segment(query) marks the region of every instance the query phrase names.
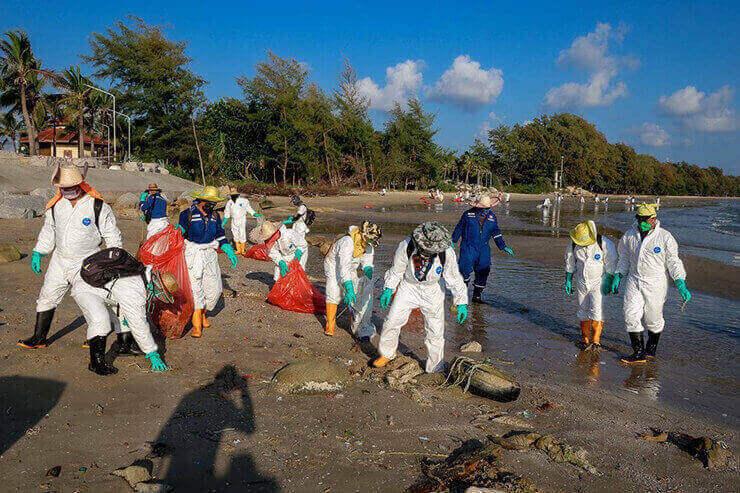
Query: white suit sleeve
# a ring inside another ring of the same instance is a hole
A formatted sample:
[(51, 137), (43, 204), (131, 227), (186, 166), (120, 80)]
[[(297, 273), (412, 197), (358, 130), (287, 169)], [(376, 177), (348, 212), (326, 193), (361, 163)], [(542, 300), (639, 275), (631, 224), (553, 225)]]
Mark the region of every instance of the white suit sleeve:
[(569, 242), (566, 247), (565, 258), (565, 272), (573, 274), (576, 270), (576, 260), (573, 245)]
[(409, 240), (407, 239), (400, 242), (395, 253), (393, 263), (390, 269), (385, 273), (384, 288), (389, 288), (395, 291), (402, 279), (406, 271), (409, 259), (407, 253), (407, 247)]
[(671, 277), (674, 281), (678, 279), (686, 279), (686, 272), (683, 263), (678, 255), (678, 244), (672, 235), (666, 232), (665, 257), (666, 266)]
[(54, 221), (51, 209), (45, 211), (44, 219), (44, 223), (39, 233), (36, 244), (33, 250), (43, 255), (47, 255), (51, 253), (55, 247), (55, 232)]
[(245, 209), (247, 213), (251, 216), (255, 216), (253, 215), (257, 212), (252, 208), (250, 201), (246, 199), (244, 199), (245, 205)]
[(370, 244), (366, 248), (365, 252), (362, 257), (360, 265), (364, 270), (364, 267), (374, 267), (374, 249)]
[(303, 221), (299, 221), (293, 225), (294, 244), (305, 253), (307, 251), (308, 247), (306, 236), (309, 230)]
[(468, 298), (467, 287), (459, 270), (456, 255), (453, 248), (447, 248), (445, 255), (445, 264), (443, 274), (446, 286), (452, 294), (453, 298), (454, 305), (468, 304)]
[(232, 206), (232, 202), (233, 201), (229, 200), (226, 205), (224, 209), (224, 219), (229, 219), (231, 216)]
[(614, 244), (609, 238), (603, 237), (603, 243), (604, 249), (603, 253), (605, 257), (604, 268), (606, 273), (610, 274), (614, 274), (617, 269), (618, 258), (618, 254), (616, 248)]
[(275, 242), (271, 247), (268, 253), (268, 257), (277, 265), (282, 260), (282, 256), (279, 251), (278, 242)]
[(339, 261), (339, 274), (342, 284), (353, 279), (354, 278), (352, 270), (353, 270), (352, 263), (353, 257), (354, 245), (351, 237), (347, 236), (339, 240), (337, 246)]
[(122, 248), (123, 245), (122, 240), (122, 235), (117, 225), (115, 216), (111, 207), (107, 204), (103, 204), (101, 211), (99, 222), (99, 227), (101, 235), (105, 241), (106, 247), (109, 248), (115, 247)]
[(629, 247), (627, 243), (629, 234), (625, 233), (622, 237), (618, 245), (618, 257), (616, 273), (618, 273), (623, 277), (628, 275), (630, 270), (630, 256)]

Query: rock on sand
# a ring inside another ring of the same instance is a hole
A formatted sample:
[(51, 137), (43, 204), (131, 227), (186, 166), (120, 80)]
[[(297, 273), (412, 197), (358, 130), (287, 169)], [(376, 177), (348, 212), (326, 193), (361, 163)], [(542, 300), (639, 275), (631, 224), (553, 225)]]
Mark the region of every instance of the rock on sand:
[(16, 261), (21, 259), (21, 255), (19, 250), (13, 245), (6, 243), (0, 243), (0, 264)]
[(328, 361), (317, 359), (303, 359), (291, 363), (280, 369), (272, 378), (278, 392), (283, 394), (292, 393), (306, 394), (339, 392), (344, 387), (349, 377), (348, 371), (342, 366)]
[(122, 193), (115, 202), (115, 206), (118, 208), (134, 208), (138, 206), (139, 200), (139, 196), (135, 194), (130, 192)]
[(47, 200), (42, 197), (35, 195), (17, 194), (5, 192), (0, 192), (0, 218), (19, 218), (36, 217), (44, 213)]

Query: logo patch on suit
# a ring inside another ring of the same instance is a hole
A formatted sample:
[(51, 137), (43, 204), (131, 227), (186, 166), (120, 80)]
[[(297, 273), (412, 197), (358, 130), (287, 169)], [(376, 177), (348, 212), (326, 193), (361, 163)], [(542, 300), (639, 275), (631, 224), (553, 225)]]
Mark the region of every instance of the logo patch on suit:
[(661, 248), (659, 246), (655, 246), (657, 247), (654, 247), (653, 252), (657, 254), (661, 252)]
[(595, 253), (594, 259), (598, 261), (599, 260), (601, 259), (601, 254), (597, 253), (596, 255)]
[(82, 219), (82, 224), (85, 226), (89, 226), (92, 222), (90, 218), (86, 217)]
[(436, 270), (436, 273), (439, 275), (441, 275), (443, 271), (443, 270), (442, 266), (438, 266)]

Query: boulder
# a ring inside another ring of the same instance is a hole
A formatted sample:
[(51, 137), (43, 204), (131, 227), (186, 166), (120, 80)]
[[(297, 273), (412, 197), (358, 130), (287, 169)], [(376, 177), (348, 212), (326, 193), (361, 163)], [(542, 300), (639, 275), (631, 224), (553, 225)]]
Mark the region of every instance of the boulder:
[(14, 245), (6, 243), (0, 243), (0, 264), (16, 261), (21, 259), (21, 254), (19, 250)]
[(0, 219), (30, 219), (34, 217), (33, 211), (28, 209), (10, 206), (0, 203)]
[(47, 200), (40, 196), (36, 195), (19, 194), (4, 192), (0, 192), (0, 204), (12, 208), (19, 209), (26, 209), (32, 212), (32, 217), (44, 214)]
[(141, 170), (140, 163), (134, 162), (124, 162), (126, 163), (122, 163), (122, 169), (126, 171), (134, 172), (139, 171)]
[(139, 202), (139, 196), (131, 192), (127, 192), (120, 195), (115, 202), (116, 208), (134, 208), (138, 206)]
[(119, 468), (110, 474), (124, 478), (129, 484), (132, 489), (136, 488), (137, 483), (145, 482), (152, 479), (151, 472), (153, 468), (153, 464), (151, 460), (143, 459), (145, 460), (138, 460), (127, 467)]
[(338, 392), (343, 389), (349, 377), (347, 369), (339, 364), (323, 360), (311, 358), (298, 360), (287, 365), (277, 371), (272, 380), (279, 393), (317, 394)]
[(112, 170), (122, 170), (121, 166), (117, 164), (113, 164), (107, 169)]
[(157, 172), (159, 168), (159, 164), (157, 163), (142, 163), (141, 162), (140, 167), (144, 172), (148, 172), (153, 173)]
[(461, 346), (460, 349), (461, 352), (481, 352), (482, 348), (481, 344), (476, 341), (471, 341)]
[(160, 169), (159, 167), (159, 173), (166, 176), (170, 174), (169, 169), (168, 171), (165, 167), (161, 167)]
[(517, 399), (521, 391), (520, 385), (509, 376), (498, 370), (486, 361), (479, 361), (463, 356), (459, 356), (451, 363), (449, 374), (449, 380), (478, 395), (502, 402), (509, 402)]
[(41, 197), (47, 201), (54, 197), (56, 193), (56, 188), (36, 188), (28, 194)]

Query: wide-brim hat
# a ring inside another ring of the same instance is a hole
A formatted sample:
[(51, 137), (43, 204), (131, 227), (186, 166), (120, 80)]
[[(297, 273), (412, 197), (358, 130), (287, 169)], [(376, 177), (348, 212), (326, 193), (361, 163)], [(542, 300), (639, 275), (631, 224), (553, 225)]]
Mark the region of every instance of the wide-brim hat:
[(264, 221), (250, 231), (249, 239), (252, 243), (256, 244), (263, 243), (270, 239), (278, 229), (276, 223), (269, 221)]
[(490, 194), (483, 194), (480, 198), (474, 205), (475, 207), (480, 208), (490, 208), (495, 206), (500, 203), (500, 198), (497, 196), (492, 197)]
[(636, 209), (636, 215), (644, 217), (657, 217), (657, 204), (652, 204), (643, 203), (638, 205)]
[(213, 202), (215, 203), (225, 201), (226, 197), (220, 196), (218, 188), (214, 186), (205, 186), (201, 192), (197, 193), (193, 193), (193, 198), (204, 201)]
[(443, 252), (451, 246), (451, 235), (445, 227), (436, 221), (431, 221), (420, 224), (413, 230), (412, 237), (418, 249), (425, 253), (432, 254), (437, 254)]
[(589, 220), (578, 224), (570, 231), (570, 237), (575, 244), (579, 246), (588, 246), (594, 244), (597, 240), (597, 230), (594, 221)]
[(52, 185), (61, 188), (67, 188), (77, 186), (84, 182), (88, 168), (86, 164), (82, 172), (75, 166), (67, 167), (68, 166), (63, 167), (58, 163), (52, 176)]
[(147, 187), (147, 190), (150, 191), (161, 191), (161, 188), (155, 183), (149, 183)]

